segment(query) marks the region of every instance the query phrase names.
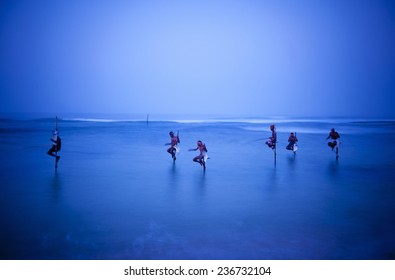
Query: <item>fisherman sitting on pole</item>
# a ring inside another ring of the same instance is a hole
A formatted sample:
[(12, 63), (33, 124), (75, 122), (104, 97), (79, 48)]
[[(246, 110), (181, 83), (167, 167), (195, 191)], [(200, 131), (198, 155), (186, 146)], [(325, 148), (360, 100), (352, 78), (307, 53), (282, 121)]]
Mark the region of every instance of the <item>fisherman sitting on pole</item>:
[(56, 165), (60, 158), (61, 157), (56, 154), (61, 148), (61, 139), (58, 134), (58, 130), (57, 129), (53, 131), (53, 135), (51, 139), (50, 139), (53, 143), (51, 148), (48, 150), (47, 154), (51, 156), (56, 157)]

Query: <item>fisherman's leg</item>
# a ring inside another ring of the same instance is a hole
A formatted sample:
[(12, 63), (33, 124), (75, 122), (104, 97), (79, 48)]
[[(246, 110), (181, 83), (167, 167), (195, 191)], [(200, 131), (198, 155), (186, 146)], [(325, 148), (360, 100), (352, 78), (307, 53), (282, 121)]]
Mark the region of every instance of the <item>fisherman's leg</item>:
[(53, 146), (48, 150), (47, 154), (51, 156), (56, 157), (56, 155), (54, 153), (56, 150), (54, 146)]
[(59, 150), (57, 146), (56, 149), (56, 163), (60, 160), (60, 156), (57, 154), (60, 150), (60, 148)]
[(332, 150), (336, 149), (335, 150), (337, 155), (338, 150), (337, 141), (336, 140), (332, 142)]
[(204, 157), (202, 157), (201, 160), (201, 165), (203, 166), (204, 172), (206, 169), (206, 165), (204, 159)]
[(167, 149), (167, 151), (170, 155), (171, 153), (171, 155), (174, 160), (174, 148), (173, 147), (169, 147), (171, 148)]
[(195, 156), (197, 157), (193, 158), (193, 161), (199, 163), (201, 165), (202, 165), (201, 161), (201, 157), (199, 156)]
[(176, 149), (174, 146), (172, 149), (172, 157), (175, 162), (176, 159)]
[(199, 155), (199, 161), (200, 165), (202, 165), (205, 169), (205, 165), (204, 156), (203, 155)]

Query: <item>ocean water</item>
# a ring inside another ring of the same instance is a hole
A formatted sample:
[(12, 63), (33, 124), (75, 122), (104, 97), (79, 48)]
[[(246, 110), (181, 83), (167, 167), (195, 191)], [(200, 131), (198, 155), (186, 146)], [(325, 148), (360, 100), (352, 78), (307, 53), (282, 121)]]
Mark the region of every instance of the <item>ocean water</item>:
[[(279, 119), (271, 120), (240, 118), (204, 119), (172, 118), (154, 119), (148, 123), (142, 118), (98, 118), (85, 116), (59, 118), (59, 129), (62, 140), (59, 167), (55, 171), (53, 158), (46, 155), (54, 125), (54, 118), (1, 118), (0, 123), (0, 259), (292, 259), (395, 259), (395, 121), (378, 120), (328, 119)], [(199, 152), (189, 152), (188, 148), (195, 148), (197, 139), (206, 143), (209, 155), (206, 172), (191, 159)], [(179, 131), (181, 151), (175, 163), (166, 151), (170, 130)], [(333, 126), (341, 135), (340, 156), (338, 161), (325, 139)], [(270, 135), (269, 126), (273, 121), (277, 124), (278, 142), (276, 162), (272, 151), (263, 144)], [(296, 131), (300, 146), (296, 155), (285, 149), (290, 131)]]

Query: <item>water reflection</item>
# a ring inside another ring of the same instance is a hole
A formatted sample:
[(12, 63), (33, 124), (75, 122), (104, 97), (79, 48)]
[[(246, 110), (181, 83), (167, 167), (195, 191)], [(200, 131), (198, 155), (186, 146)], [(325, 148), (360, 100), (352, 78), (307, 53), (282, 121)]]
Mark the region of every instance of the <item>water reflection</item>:
[(176, 165), (174, 161), (170, 166), (169, 171), (170, 174), (173, 179), (176, 175)]
[(177, 170), (177, 166), (176, 163), (173, 162), (169, 167), (168, 172), (169, 176), (168, 176), (170, 184), (175, 185), (176, 185), (178, 181), (179, 173)]
[(328, 167), (327, 171), (329, 176), (332, 177), (337, 175), (338, 174), (339, 166), (339, 161), (337, 160), (331, 160), (328, 165)]
[(277, 187), (278, 183), (278, 171), (276, 167), (277, 166), (274, 166), (270, 174), (269, 186), (273, 187)]
[(194, 183), (195, 181), (195, 187), (197, 195), (202, 196), (204, 196), (206, 192), (206, 186), (207, 182), (206, 173), (204, 172), (200, 173), (197, 173), (195, 176)]
[(60, 192), (62, 184), (62, 180), (61, 175), (56, 169), (54, 173), (50, 180), (50, 185), (52, 192), (52, 197), (55, 202), (59, 202), (58, 201), (60, 197)]
[(196, 178), (197, 186), (201, 186), (199, 187), (204, 188), (206, 185), (206, 174), (207, 173), (203, 172), (200, 174), (196, 174)]
[(176, 163), (171, 163), (168, 168), (166, 177), (167, 181), (165, 185), (167, 185), (166, 193), (169, 196), (168, 199), (173, 198), (178, 196), (180, 191), (179, 187), (180, 183), (180, 177), (179, 179), (180, 174), (179, 170), (176, 170), (180, 167), (177, 167)]
[(288, 166), (290, 170), (294, 170), (295, 168), (296, 159), (296, 155), (294, 153), (293, 155), (289, 155), (287, 158)]

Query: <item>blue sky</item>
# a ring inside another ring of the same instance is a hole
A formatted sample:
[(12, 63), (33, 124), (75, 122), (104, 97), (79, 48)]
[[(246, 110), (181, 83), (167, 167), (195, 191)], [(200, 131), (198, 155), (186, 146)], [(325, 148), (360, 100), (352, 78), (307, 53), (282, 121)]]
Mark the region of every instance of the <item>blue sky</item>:
[(0, 6), (0, 112), (91, 113), (135, 113), (218, 114), (252, 116), (338, 116), (395, 117), (393, 107), (395, 96), (395, 5), (388, 1), (206, 1), (1, 1)]

